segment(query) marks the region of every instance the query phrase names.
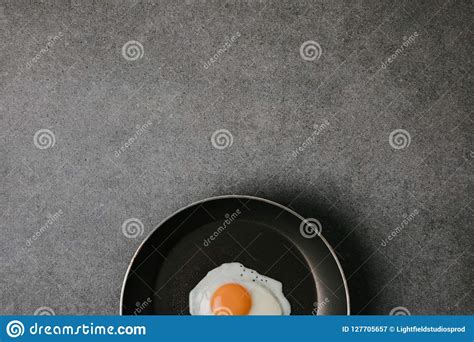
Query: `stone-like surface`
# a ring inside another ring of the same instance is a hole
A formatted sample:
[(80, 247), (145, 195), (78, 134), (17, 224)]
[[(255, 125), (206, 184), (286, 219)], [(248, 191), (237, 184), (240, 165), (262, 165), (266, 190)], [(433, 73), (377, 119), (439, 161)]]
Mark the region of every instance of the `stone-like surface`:
[[(161, 220), (184, 205), (210, 196), (234, 193), (256, 195), (275, 200), (323, 223), (323, 234), (335, 246), (349, 280), (355, 313), (388, 314), (393, 307), (404, 306), (413, 314), (474, 314), (473, 275), (471, 181), (473, 157), (471, 136), (472, 130), (472, 3), (468, 1), (358, 1), (354, 2), (316, 1), (124, 1), (85, 2), (87, 1), (0, 1), (1, 194), (0, 285), (0, 314), (29, 314), (46, 305), (58, 314), (116, 314), (125, 268), (141, 240)], [(122, 232), (122, 222), (137, 217), (145, 228), (141, 238), (126, 238)], [(224, 128), (232, 134), (233, 144), (223, 150), (212, 147), (212, 133)], [(307, 41), (316, 41), (321, 47), (319, 58), (309, 62), (300, 56), (300, 46)], [(407, 130), (411, 143), (401, 150), (390, 147), (389, 136), (396, 129)], [(54, 136), (54, 146), (40, 150), (34, 143), (35, 132), (47, 128)], [(128, 41), (138, 41), (143, 47), (137, 60), (126, 60), (121, 50)], [(406, 215), (411, 215), (410, 222), (398, 231)], [(396, 236), (382, 244), (392, 231)]]

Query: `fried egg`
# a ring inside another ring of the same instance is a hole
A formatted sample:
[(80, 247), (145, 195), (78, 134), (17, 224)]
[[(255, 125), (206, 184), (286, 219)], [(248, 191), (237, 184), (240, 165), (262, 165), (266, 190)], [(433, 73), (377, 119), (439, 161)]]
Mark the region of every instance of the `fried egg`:
[(283, 294), (282, 283), (271, 278), (261, 275), (255, 271), (247, 268), (239, 263), (225, 263), (209, 272), (193, 289), (189, 295), (189, 307), (191, 315), (290, 315), (291, 311), (290, 303)]

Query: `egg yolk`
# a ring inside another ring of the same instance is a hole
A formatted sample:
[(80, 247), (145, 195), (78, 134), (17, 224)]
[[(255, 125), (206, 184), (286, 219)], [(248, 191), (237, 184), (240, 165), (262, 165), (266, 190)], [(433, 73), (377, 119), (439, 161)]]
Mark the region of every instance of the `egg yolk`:
[(211, 300), (211, 308), (214, 315), (247, 315), (250, 311), (252, 303), (251, 297), (248, 291), (241, 285), (233, 283), (221, 285), (213, 294)]

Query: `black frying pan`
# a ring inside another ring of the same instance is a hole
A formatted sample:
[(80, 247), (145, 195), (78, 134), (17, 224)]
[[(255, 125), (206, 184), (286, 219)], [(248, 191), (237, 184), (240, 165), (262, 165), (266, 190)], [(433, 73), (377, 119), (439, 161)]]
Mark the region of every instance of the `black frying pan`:
[(304, 218), (293, 211), (277, 203), (256, 197), (231, 195), (211, 198), (193, 204), (177, 212), (162, 222), (145, 240), (137, 250), (126, 273), (122, 291), (120, 313), (126, 315), (140, 314), (147, 315), (189, 315), (188, 300), (189, 293), (200, 280), (212, 269), (222, 264), (234, 261), (265, 275), (282, 282), (284, 293), (291, 305), (293, 315), (346, 315), (350, 313), (349, 295), (346, 281), (340, 264), (332, 249), (324, 238), (319, 234), (313, 234), (303, 222)]

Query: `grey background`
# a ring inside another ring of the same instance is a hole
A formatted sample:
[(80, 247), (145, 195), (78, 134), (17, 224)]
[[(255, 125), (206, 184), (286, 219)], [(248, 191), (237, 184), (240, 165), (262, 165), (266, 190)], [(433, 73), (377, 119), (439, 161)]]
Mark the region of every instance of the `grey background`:
[[(473, 314), (472, 187), (472, 73), (472, 2), (468, 1), (236, 1), (191, 0), (186, 2), (168, 1), (13, 1), (0, 3), (1, 183), (0, 314), (32, 314), (38, 307), (49, 307), (57, 314), (117, 314), (121, 285), (129, 260), (144, 237), (165, 217), (191, 202), (211, 196), (235, 193), (266, 197), (322, 222), (324, 235), (335, 246), (350, 284), (355, 313), (388, 314), (393, 307), (403, 306), (413, 314)], [(319, 59), (307, 62), (300, 57), (299, 48), (307, 40), (317, 41), (323, 50)], [(410, 132), (411, 145), (397, 151), (388, 143), (391, 131), (401, 128)], [(234, 144), (220, 151), (211, 145), (211, 134), (218, 129), (230, 130)], [(49, 149), (37, 149), (32, 138), (40, 128), (53, 131), (56, 143)], [(122, 46), (132, 39), (143, 44), (143, 57), (132, 62), (122, 57)], [(144, 225), (143, 235), (134, 239), (122, 234), (122, 222), (137, 217)], [(416, 208), (420, 213), (384, 247), (380, 243)], [(325, 119), (330, 123), (295, 159), (292, 155)], [(381, 65), (416, 31), (419, 37), (384, 69)], [(238, 31), (241, 37), (207, 69), (203, 66)], [(116, 153), (148, 119), (153, 124), (117, 157)], [(47, 224), (48, 216), (61, 210), (63, 214), (28, 246), (26, 241)], [(49, 39), (62, 33), (62, 37), (46, 50)]]

